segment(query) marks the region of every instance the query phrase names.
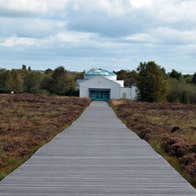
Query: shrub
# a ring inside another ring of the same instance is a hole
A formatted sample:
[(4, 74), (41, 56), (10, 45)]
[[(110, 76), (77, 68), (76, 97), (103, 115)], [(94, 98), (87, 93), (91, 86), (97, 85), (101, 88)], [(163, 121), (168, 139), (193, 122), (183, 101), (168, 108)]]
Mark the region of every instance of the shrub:
[(3, 150), (7, 152), (11, 152), (15, 150), (15, 148), (22, 146), (20, 145), (22, 144), (18, 141), (14, 141), (10, 142), (6, 142), (3, 146)]
[(180, 130), (180, 127), (176, 126), (174, 126), (173, 128), (172, 126), (171, 133), (177, 132), (176, 131)]
[(178, 81), (180, 80), (173, 79), (169, 79), (169, 89), (167, 97), (167, 100), (170, 102), (181, 102), (186, 104), (189, 103), (196, 103), (196, 86), (192, 84), (189, 84), (182, 80)]
[(195, 162), (196, 162), (196, 153), (190, 153), (185, 155), (180, 159), (180, 163), (184, 166), (190, 165), (191, 164)]
[(163, 137), (161, 141), (161, 145), (165, 152), (166, 152), (171, 155), (173, 155), (177, 157), (181, 157), (190, 151), (191, 147), (191, 145), (187, 143), (184, 139), (177, 137), (176, 137), (167, 136)]
[(186, 166), (185, 169), (190, 176), (192, 177), (196, 177), (196, 161), (191, 164)]
[(196, 144), (193, 144), (191, 148), (191, 152), (192, 152), (196, 153)]
[(20, 147), (17, 151), (18, 156), (23, 157), (28, 154), (28, 150), (24, 147)]
[(0, 159), (0, 167), (2, 167), (4, 163), (1, 157)]
[(143, 139), (148, 141), (150, 139), (151, 129), (147, 128), (146, 128), (142, 130), (141, 130), (138, 135), (139, 135), (139, 137)]
[(180, 162), (182, 166), (188, 174), (192, 177), (196, 177), (196, 153), (190, 153), (188, 154), (183, 156), (180, 160)]

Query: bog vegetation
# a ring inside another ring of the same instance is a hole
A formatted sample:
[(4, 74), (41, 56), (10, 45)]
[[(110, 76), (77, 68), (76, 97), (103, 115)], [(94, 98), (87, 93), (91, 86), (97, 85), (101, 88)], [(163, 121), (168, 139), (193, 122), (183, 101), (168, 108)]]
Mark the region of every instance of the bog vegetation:
[(155, 150), (159, 152), (162, 155), (190, 182), (196, 187), (196, 104), (188, 104), (160, 103), (134, 102), (126, 100), (113, 100), (111, 104), (117, 114), (128, 127), (139, 135), (143, 139), (149, 142)]
[(39, 147), (47, 142), (51, 139), (58, 133), (61, 131), (78, 117), (89, 103), (89, 99), (83, 99), (75, 97), (42, 96), (35, 95), (31, 94), (19, 94), (15, 95), (1, 94), (0, 97), (0, 180), (32, 155)]
[[(23, 65), (21, 69), (13, 70), (0, 69), (0, 93), (7, 93), (14, 92), (15, 95), (0, 94), (0, 178), (2, 178), (30, 156), (38, 147), (48, 141), (66, 125), (72, 122), (83, 110), (89, 104), (89, 100), (71, 97), (43, 96), (46, 95), (66, 95), (73, 96), (78, 95), (76, 88), (76, 80), (83, 78), (83, 72), (71, 72), (59, 67), (54, 70), (48, 69), (44, 71), (35, 71), (28, 67)], [(196, 73), (192, 75), (186, 75), (174, 70), (167, 74), (164, 68), (152, 61), (141, 63), (136, 70), (121, 70), (116, 72), (118, 79), (125, 80), (125, 86), (137, 85), (138, 89), (138, 100), (143, 102), (119, 101), (113, 101), (112, 105), (119, 116), (124, 122), (142, 138), (146, 140), (189, 180), (196, 187), (196, 104)]]

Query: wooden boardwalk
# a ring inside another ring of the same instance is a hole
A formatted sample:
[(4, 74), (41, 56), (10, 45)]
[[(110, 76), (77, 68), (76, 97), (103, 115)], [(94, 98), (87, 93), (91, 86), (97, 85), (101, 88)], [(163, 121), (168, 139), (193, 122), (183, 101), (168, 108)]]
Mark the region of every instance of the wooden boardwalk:
[(0, 196), (129, 196), (195, 196), (196, 192), (188, 182), (183, 178), (159, 155), (144, 141), (138, 138), (134, 133), (127, 129), (123, 123), (117, 118), (111, 108), (105, 102), (93, 102), (86, 110), (77, 121), (76, 121), (68, 128), (57, 136), (49, 143), (44, 146), (33, 155), (28, 161), (13, 172), (0, 183)]

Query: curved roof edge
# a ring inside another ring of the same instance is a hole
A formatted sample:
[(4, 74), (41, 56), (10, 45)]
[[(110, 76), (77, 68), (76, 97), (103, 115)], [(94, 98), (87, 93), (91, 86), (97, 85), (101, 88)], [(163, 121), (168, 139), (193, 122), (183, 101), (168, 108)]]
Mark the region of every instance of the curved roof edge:
[(104, 69), (100, 68), (93, 68), (89, 70), (85, 73), (85, 76), (116, 76), (116, 74), (114, 74), (114, 73)]

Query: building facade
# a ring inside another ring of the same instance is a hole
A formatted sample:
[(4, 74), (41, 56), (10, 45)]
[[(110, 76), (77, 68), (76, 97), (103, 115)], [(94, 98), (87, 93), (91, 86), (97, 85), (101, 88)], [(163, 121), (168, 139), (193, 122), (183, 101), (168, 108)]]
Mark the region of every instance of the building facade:
[(111, 99), (119, 99), (121, 98), (135, 100), (137, 97), (137, 87), (133, 86), (129, 88), (124, 87), (124, 81), (122, 80), (117, 80), (117, 75), (112, 72), (102, 69), (98, 68), (96, 69), (91, 69), (84, 74), (84, 79), (82, 80), (77, 80), (77, 87), (79, 90), (80, 97), (88, 97), (92, 99), (93, 100), (103, 100), (105, 101)]

